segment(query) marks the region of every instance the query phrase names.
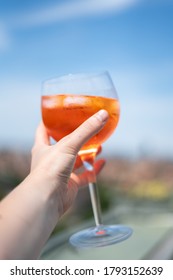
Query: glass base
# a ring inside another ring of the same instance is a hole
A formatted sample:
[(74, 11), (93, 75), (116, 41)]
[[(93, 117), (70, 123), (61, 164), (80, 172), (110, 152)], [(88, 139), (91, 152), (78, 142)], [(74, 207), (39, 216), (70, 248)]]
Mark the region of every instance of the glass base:
[(99, 225), (101, 226), (94, 227), (87, 229), (81, 231), (71, 236), (69, 240), (70, 242), (73, 246), (81, 248), (98, 247), (106, 246), (121, 242), (131, 236), (133, 230), (129, 227), (121, 225), (107, 225), (109, 226), (103, 225)]

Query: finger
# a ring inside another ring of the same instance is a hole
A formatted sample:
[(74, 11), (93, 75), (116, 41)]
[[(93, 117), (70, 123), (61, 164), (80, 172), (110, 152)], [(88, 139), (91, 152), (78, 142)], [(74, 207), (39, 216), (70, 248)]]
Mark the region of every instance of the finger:
[[(80, 156), (77, 156), (76, 161), (74, 166), (74, 170), (75, 170), (81, 167), (83, 164)], [(99, 146), (96, 153), (96, 156), (100, 154), (102, 150), (102, 148), (103, 147)]]
[(50, 144), (49, 140), (49, 136), (43, 123), (44, 122), (40, 122), (40, 123), (36, 131), (35, 140), (35, 145), (45, 144), (48, 145)]
[[(77, 187), (83, 187), (87, 185), (88, 183), (88, 171), (87, 171), (83, 172), (84, 173), (78, 175), (75, 179), (75, 183), (79, 186)], [(105, 161), (104, 159), (100, 159), (94, 163), (94, 166), (95, 174), (98, 175), (104, 166), (105, 165)]]
[(105, 110), (101, 110), (95, 114), (88, 119), (82, 124), (74, 131), (69, 135), (66, 137), (66, 141), (64, 141), (65, 146), (64, 147), (65, 149), (69, 148), (76, 154), (80, 149), (89, 139), (100, 131), (108, 120), (109, 116), (108, 112)]

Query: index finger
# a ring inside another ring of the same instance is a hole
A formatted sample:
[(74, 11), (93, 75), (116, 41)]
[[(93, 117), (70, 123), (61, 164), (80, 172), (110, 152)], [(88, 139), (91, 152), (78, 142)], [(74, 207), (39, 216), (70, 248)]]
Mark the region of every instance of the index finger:
[(50, 144), (49, 137), (49, 136), (43, 123), (44, 122), (40, 122), (40, 123), (36, 131), (35, 140), (35, 145), (44, 144), (48, 145)]

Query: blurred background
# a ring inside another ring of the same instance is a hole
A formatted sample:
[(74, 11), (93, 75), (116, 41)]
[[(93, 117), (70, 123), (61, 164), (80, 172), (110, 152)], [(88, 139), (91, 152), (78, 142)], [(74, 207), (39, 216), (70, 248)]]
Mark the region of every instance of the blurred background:
[[(139, 227), (147, 217), (154, 217), (150, 224), (157, 223), (154, 229), (161, 229), (157, 245), (166, 240), (167, 232), (172, 226), (173, 194), (173, 92), (173, 0), (51, 0), (37, 1), (8, 0), (0, 2), (0, 150), (0, 197), (2, 198), (28, 175), (30, 163), (30, 152), (34, 139), (35, 130), (41, 118), (40, 107), (41, 83), (46, 79), (70, 73), (103, 71), (109, 70), (120, 98), (121, 106), (121, 118), (117, 129), (113, 136), (103, 146), (103, 155), (107, 160), (107, 164), (98, 179), (102, 205), (102, 210), (106, 220), (112, 222), (124, 222), (136, 225), (138, 229), (135, 237), (129, 240), (123, 248), (119, 247), (121, 252), (133, 244), (136, 240)], [(74, 206), (65, 216), (54, 231), (53, 236), (59, 236), (64, 232), (75, 230), (82, 223), (93, 222), (88, 190), (81, 190)], [(64, 250), (70, 250), (67, 245), (58, 255), (54, 254), (50, 258), (73, 258), (69, 252), (63, 256)], [(142, 231), (148, 238), (146, 242), (156, 239), (156, 233)], [(132, 257), (136, 258), (144, 258), (149, 253), (140, 249), (143, 253)], [(112, 253), (111, 258), (123, 258), (120, 252), (116, 256)], [(57, 246), (62, 246), (66, 241), (58, 241), (56, 237)], [(94, 256), (85, 256), (81, 253), (78, 258), (91, 258)], [(169, 258), (163, 253), (161, 258)], [(173, 254), (170, 252), (170, 259)]]

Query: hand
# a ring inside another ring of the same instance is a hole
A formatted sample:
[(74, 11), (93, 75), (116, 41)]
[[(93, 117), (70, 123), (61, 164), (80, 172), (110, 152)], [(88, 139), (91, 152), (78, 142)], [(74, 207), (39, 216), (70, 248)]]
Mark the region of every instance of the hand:
[[(83, 145), (93, 136), (101, 130), (108, 118), (108, 112), (101, 110), (82, 124), (82, 125), (69, 135), (65, 137), (56, 144), (52, 146), (49, 145), (49, 137), (42, 123), (37, 130), (35, 143), (32, 152), (32, 161), (31, 172), (22, 183), (18, 186), (8, 195), (3, 200), (0, 204), (0, 259), (34, 259), (38, 257), (45, 243), (56, 225), (59, 218), (71, 205), (76, 195), (79, 188), (87, 183), (87, 178), (86, 173), (76, 175), (73, 171), (78, 152)], [(98, 160), (95, 165), (96, 174), (100, 171), (104, 162), (103, 160)], [(78, 167), (80, 163), (78, 159), (78, 166)]]
[[(103, 111), (105, 115), (105, 120), (101, 118), (101, 112), (99, 116), (97, 114), (93, 116), (72, 133), (61, 140), (56, 144), (50, 147), (49, 137), (42, 122), (38, 128), (36, 133), (36, 137), (34, 146), (32, 150), (32, 159), (31, 172), (36, 172), (40, 174), (39, 176), (44, 178), (45, 182), (48, 178), (49, 184), (49, 190), (51, 187), (58, 192), (57, 197), (58, 211), (60, 216), (70, 207), (76, 196), (78, 189), (83, 186), (87, 185), (88, 181), (87, 176), (87, 170), (81, 174), (75, 174), (75, 170), (83, 164), (77, 154), (80, 149), (87, 140), (101, 129), (108, 117), (107, 112)], [(95, 162), (94, 166), (96, 174), (98, 174), (106, 162), (102, 159)], [(98, 153), (102, 150), (100, 146)]]

